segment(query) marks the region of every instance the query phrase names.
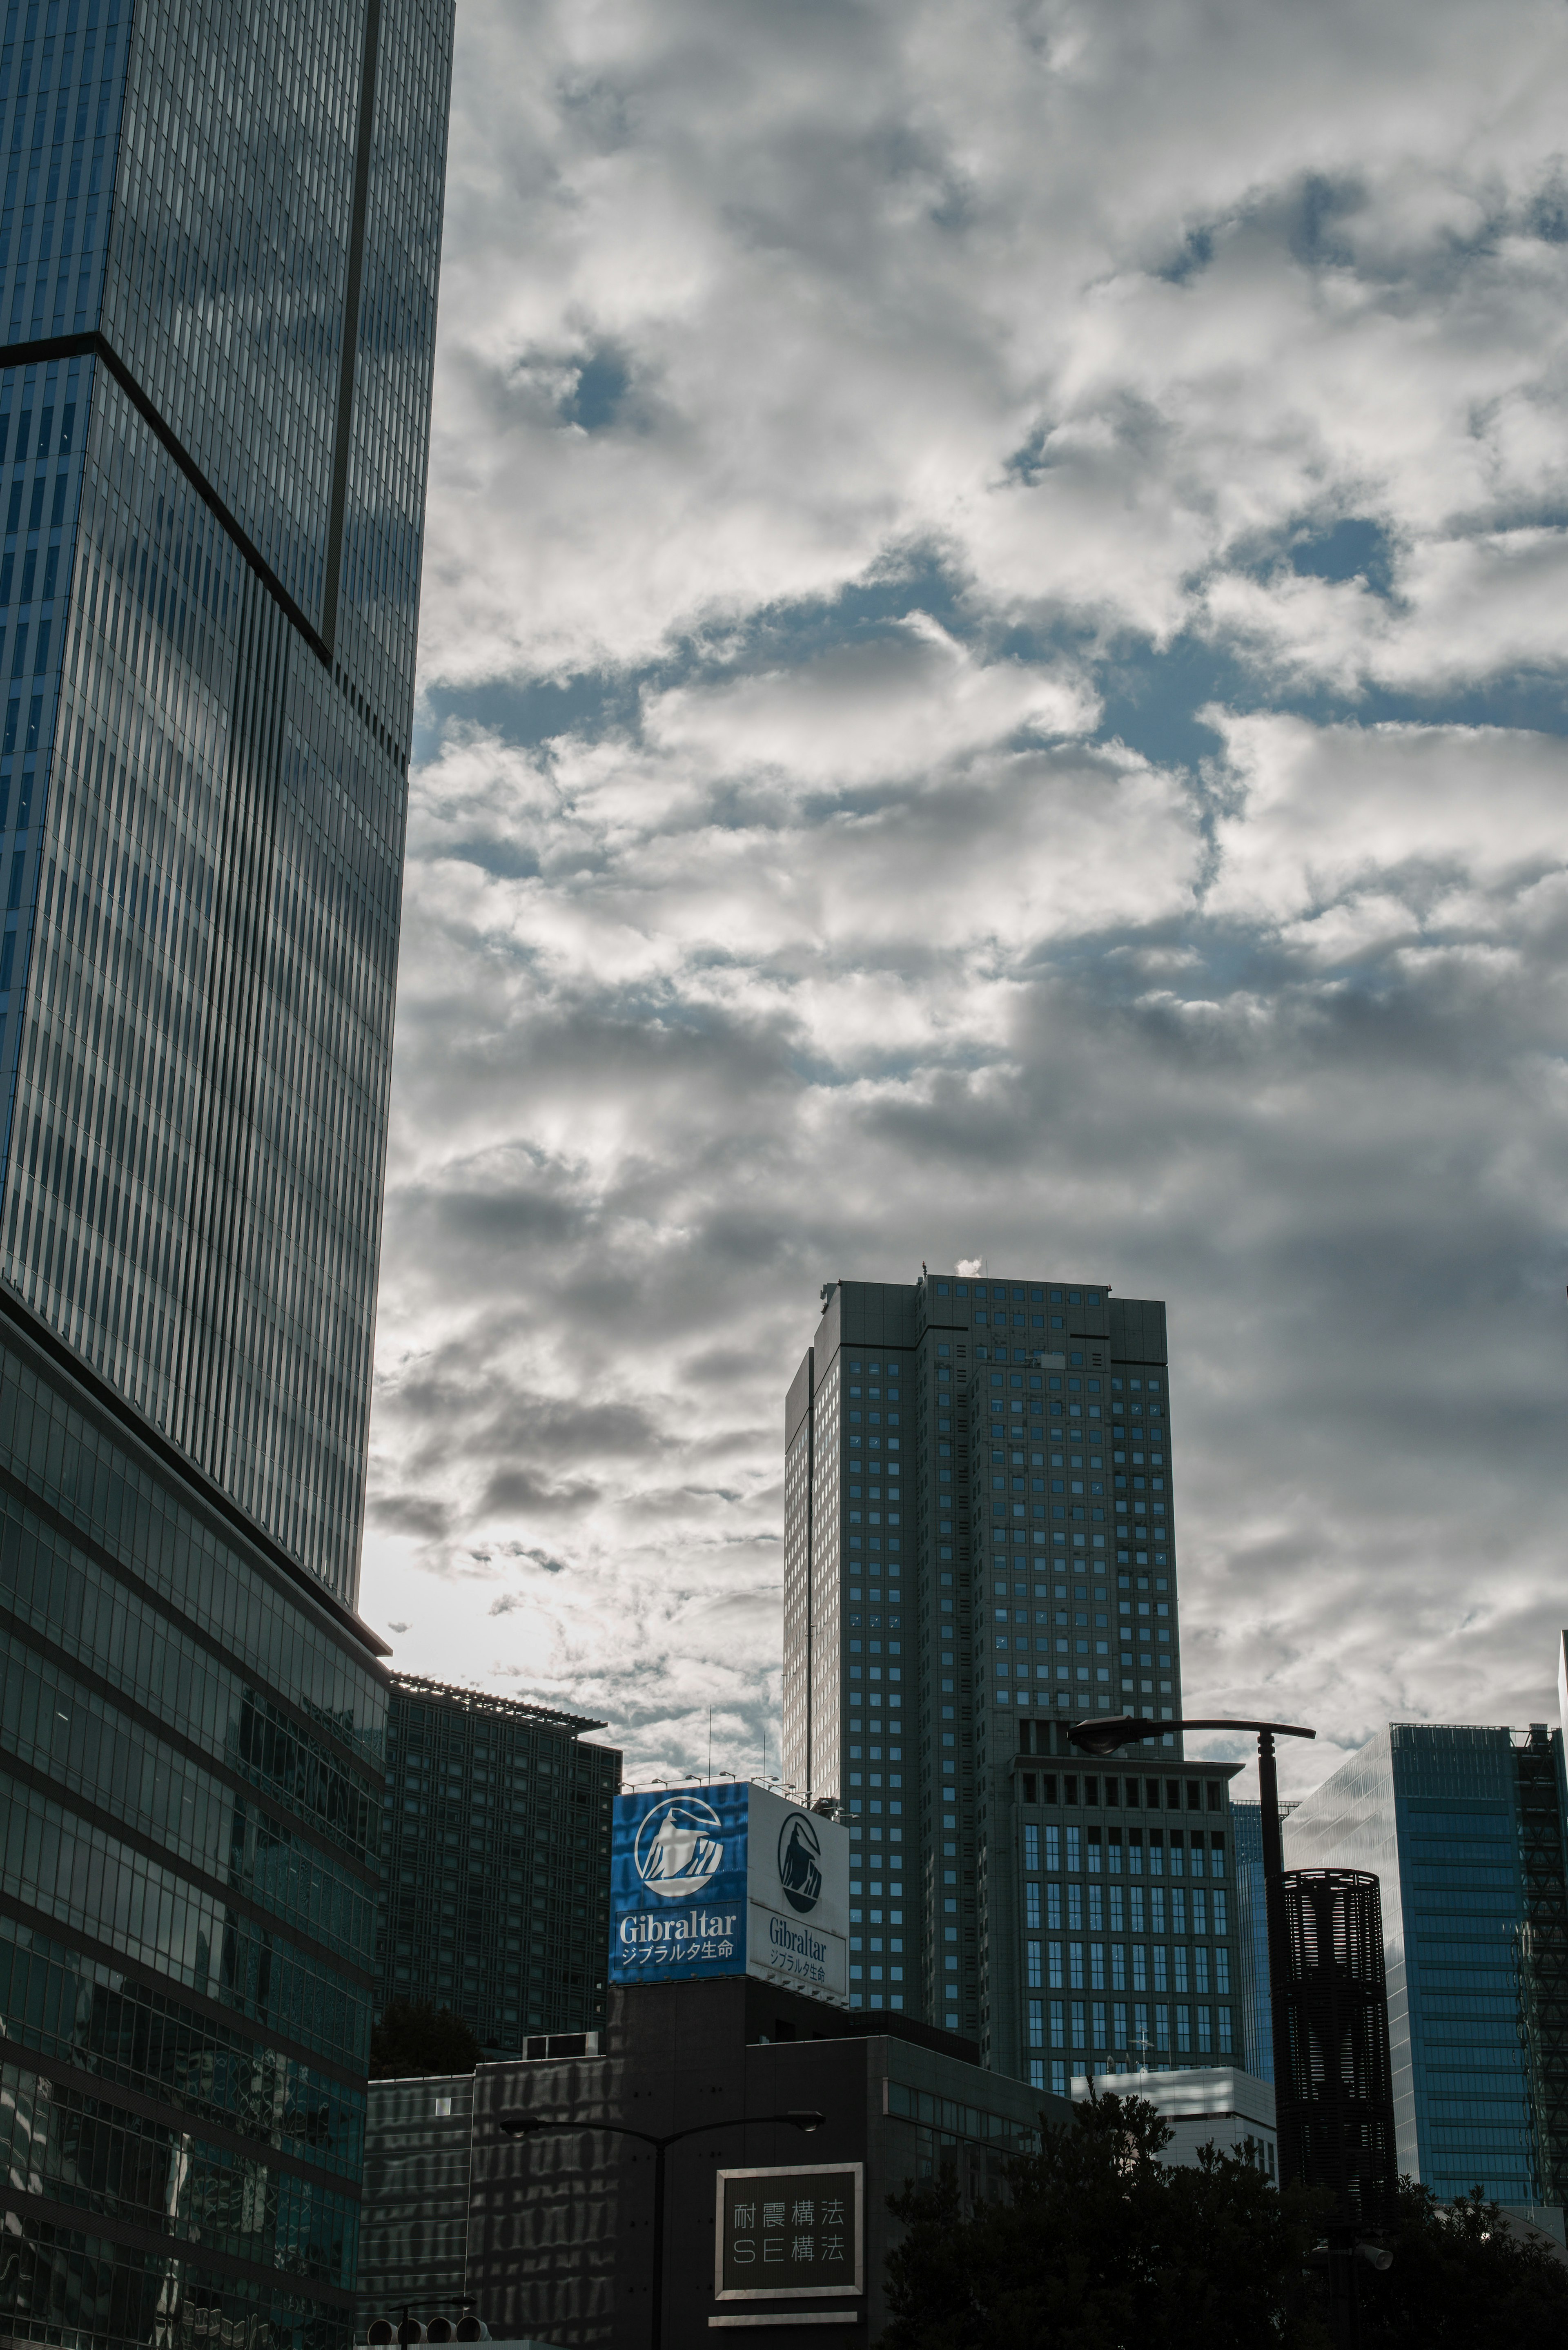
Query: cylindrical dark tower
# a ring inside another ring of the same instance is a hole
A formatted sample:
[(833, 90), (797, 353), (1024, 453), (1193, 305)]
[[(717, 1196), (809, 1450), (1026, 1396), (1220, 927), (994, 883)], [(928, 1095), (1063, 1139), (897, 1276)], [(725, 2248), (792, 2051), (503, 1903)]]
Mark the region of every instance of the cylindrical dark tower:
[(1275, 2086), (1282, 2177), (1333, 2189), (1340, 2200), (1342, 2225), (1375, 2228), (1388, 2215), (1397, 2174), (1379, 1880), (1374, 1874), (1346, 1868), (1286, 1870), (1282, 1880), (1286, 1939), (1284, 1995), (1275, 1999)]

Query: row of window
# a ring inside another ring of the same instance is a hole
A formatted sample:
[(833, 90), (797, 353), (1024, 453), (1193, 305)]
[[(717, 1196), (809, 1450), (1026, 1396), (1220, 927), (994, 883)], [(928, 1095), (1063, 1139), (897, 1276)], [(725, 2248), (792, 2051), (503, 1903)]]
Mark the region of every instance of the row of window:
[[(1046, 1286), (980, 1281), (954, 1280), (950, 1291), (948, 1280), (937, 1279), (932, 1284), (935, 1295), (945, 1297), (949, 1295), (978, 1301), (1024, 1303), (1039, 1305), (1046, 1302)], [(1103, 1294), (1096, 1289), (1083, 1290), (1049, 1287), (1049, 1302), (1054, 1305), (1066, 1303), (1099, 1306)]]
[[(1028, 1824), (1023, 1829), (1025, 1868), (1032, 1872), (1040, 1871), (1043, 1832), (1046, 1872), (1060, 1875), (1064, 1838), (1067, 1871), (1072, 1872), (1122, 1874), (1125, 1833), (1120, 1827), (1080, 1829), (1076, 1824)], [(1164, 1876), (1168, 1851), (1171, 1877), (1203, 1877), (1206, 1867), (1215, 1878), (1224, 1876), (1224, 1836), (1213, 1831), (1206, 1846), (1202, 1830), (1192, 1830), (1189, 1842), (1180, 1830), (1164, 1831), (1151, 1828), (1147, 1833), (1147, 1866), (1150, 1877)], [(1139, 1877), (1144, 1873), (1145, 1831), (1130, 1826), (1125, 1830), (1127, 1874)]]
[[(1166, 2052), (1231, 2054), (1234, 2048), (1232, 2010), (1201, 2005), (1133, 2002), (1130, 2009), (1125, 2002), (1029, 2000), (1027, 2003), (1027, 2038), (1030, 2048), (1069, 2048), (1075, 2051), (1118, 2049), (1138, 2053), (1146, 2047)], [(1046, 2038), (1048, 2007), (1049, 2043)]]
[(1202, 1936), (1211, 1932), (1220, 1937), (1230, 1934), (1227, 1890), (1217, 1886), (1211, 1892), (1203, 1887), (1080, 1884), (1069, 1880), (1066, 1885), (1029, 1883), (1025, 1887), (1025, 1923), (1030, 1928), (1080, 1929), (1120, 1931), (1148, 1932), (1162, 1936), (1168, 1929), (1179, 1936), (1187, 1935), (1189, 1898), (1192, 1933)]
[[(1069, 1941), (1031, 1942), (1026, 1943), (1026, 1981), (1029, 1988), (1120, 1990), (1230, 1993), (1230, 1954), (1226, 1946), (1188, 1945), (1156, 1945)], [(1128, 1981), (1128, 1950), (1132, 1962)]]

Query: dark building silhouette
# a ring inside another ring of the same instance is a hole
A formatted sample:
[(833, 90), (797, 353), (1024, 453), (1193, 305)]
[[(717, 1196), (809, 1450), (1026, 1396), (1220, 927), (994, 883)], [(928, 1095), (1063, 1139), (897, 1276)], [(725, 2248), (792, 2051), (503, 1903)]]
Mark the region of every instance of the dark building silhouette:
[(621, 1754), (583, 1738), (604, 1723), (541, 1706), (394, 1674), (389, 1727), (384, 1872), (377, 1948), (378, 2004), (408, 1999), (450, 2009), (467, 2022), (488, 2054), (521, 2051), (531, 2035), (581, 2032), (603, 2021), (608, 1948), (611, 1806), (620, 1781)]

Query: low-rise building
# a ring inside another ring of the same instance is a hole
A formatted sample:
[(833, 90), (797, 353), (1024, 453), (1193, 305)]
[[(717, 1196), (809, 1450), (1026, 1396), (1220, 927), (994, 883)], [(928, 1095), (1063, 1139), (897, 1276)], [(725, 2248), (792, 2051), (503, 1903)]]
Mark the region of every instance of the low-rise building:
[[(1129, 2072), (1094, 2075), (1093, 2087), (1096, 2094), (1138, 2098), (1153, 2106), (1172, 2127), (1173, 2137), (1162, 2158), (1170, 2165), (1195, 2166), (1200, 2147), (1211, 2143), (1221, 2152), (1238, 2154), (1277, 2183), (1278, 2165), (1274, 2090), (1272, 2085), (1237, 2068), (1213, 2067), (1182, 2071)], [(1075, 2102), (1085, 2100), (1091, 2093), (1089, 2077), (1078, 2074), (1072, 2083)]]
[[(997, 2189), (1009, 2157), (1037, 2145), (1041, 2126), (1069, 2126), (1070, 2105), (979, 2065), (975, 2044), (898, 2013), (846, 2011), (748, 1977), (612, 1987), (606, 2028), (566, 2050), (482, 2064), (472, 2076), (370, 2084), (359, 2310), (361, 2324), (383, 2315), (451, 2316), (464, 2299), (500, 2340), (539, 2340), (573, 2350), (645, 2350), (649, 2340), (658, 2157), (649, 2140), (664, 2140), (663, 2341), (693, 2344), (726, 2328), (763, 2326), (776, 2350), (811, 2350), (824, 2324), (859, 2326), (874, 2341), (887, 2321), (883, 2272), (893, 2227), (886, 2199), (907, 2182), (950, 2173), (966, 2204)], [(515, 2136), (503, 2125), (519, 2113), (543, 2127)], [(789, 2116), (821, 2118), (805, 2131)]]

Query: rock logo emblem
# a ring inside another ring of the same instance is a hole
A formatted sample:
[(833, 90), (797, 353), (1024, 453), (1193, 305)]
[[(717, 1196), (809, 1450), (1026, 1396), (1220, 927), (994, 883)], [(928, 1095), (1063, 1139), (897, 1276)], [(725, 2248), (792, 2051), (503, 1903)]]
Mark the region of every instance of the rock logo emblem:
[(706, 1803), (695, 1797), (671, 1796), (651, 1809), (639, 1825), (632, 1856), (639, 1877), (652, 1894), (668, 1898), (684, 1898), (702, 1890), (723, 1866), (723, 1831), (717, 1813)]
[(822, 1892), (823, 1878), (819, 1864), (821, 1848), (819, 1835), (808, 1814), (797, 1812), (791, 1814), (781, 1829), (778, 1846), (778, 1870), (782, 1888), (792, 1908), (799, 1914), (807, 1915), (816, 1907)]

